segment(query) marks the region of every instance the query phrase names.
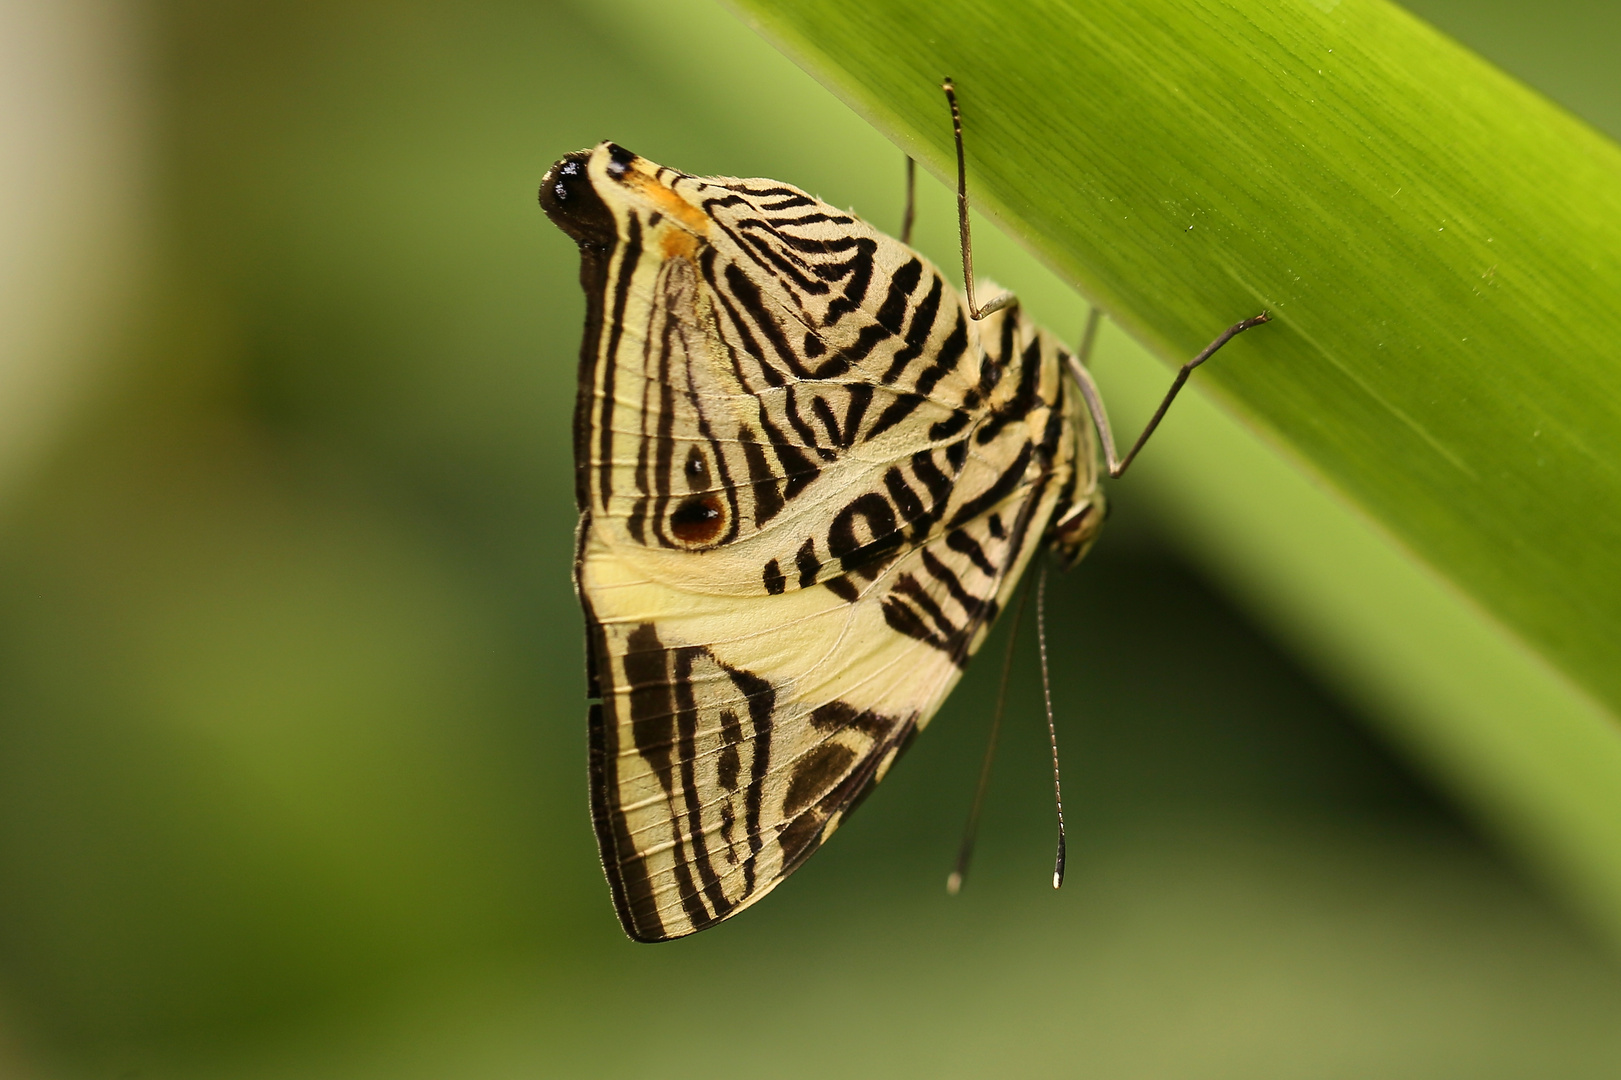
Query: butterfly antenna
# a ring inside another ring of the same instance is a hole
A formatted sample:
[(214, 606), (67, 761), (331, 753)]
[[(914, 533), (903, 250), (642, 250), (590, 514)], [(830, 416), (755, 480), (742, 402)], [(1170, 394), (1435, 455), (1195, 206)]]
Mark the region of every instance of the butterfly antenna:
[(1058, 838), (1053, 879), (1054, 890), (1060, 888), (1063, 882), (1066, 860), (1066, 842), (1063, 815), (1059, 760), (1051, 692), (1045, 630), (1044, 605), (1047, 576), (1047, 569), (1045, 561), (1040, 570), (1037, 589), (1037, 629), (1043, 689), (1052, 759), (1058, 830)]
[(905, 199), (902, 226), (899, 239), (905, 245), (910, 246), (915, 216), (915, 161), (909, 154), (906, 158), (905, 177)]
[(977, 840), (977, 831), (997, 746), (1005, 705), (1016, 641), (1029, 591), (1028, 580), (1019, 592), (1019, 598), (1005, 648), (997, 698), (988, 740), (982, 763), (975, 795), (962, 838), (953, 871), (949, 874), (946, 887), (949, 895), (957, 895), (964, 883)]

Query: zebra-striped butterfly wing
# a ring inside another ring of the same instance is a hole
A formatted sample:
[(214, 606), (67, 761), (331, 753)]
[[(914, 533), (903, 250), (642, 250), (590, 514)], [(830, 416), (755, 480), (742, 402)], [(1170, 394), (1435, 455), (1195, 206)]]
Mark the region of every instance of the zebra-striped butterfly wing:
[(576, 491), (580, 517), (574, 574), (589, 637), (591, 798), (601, 857), (623, 927), (637, 941), (667, 940), (708, 927), (760, 899), (818, 848), (940, 707), (1044, 540), (1078, 558), (1103, 519), (1094, 434), (1061, 346), (1011, 305), (976, 322), (956, 289), (923, 257), (855, 217), (778, 181), (690, 177), (606, 143), (561, 159), (544, 177), (540, 200), (549, 217), (579, 244), (587, 311), (575, 419)]

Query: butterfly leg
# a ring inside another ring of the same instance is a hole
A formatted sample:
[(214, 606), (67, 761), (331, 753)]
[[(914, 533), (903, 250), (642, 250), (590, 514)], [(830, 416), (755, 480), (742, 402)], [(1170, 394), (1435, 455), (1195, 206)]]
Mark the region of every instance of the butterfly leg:
[(941, 84), (951, 110), (957, 161), (957, 195), (960, 241), (966, 297), (971, 317), (977, 321), (1011, 304), (1015, 298), (1011, 292), (1000, 293), (981, 308), (975, 302), (971, 246), (969, 206), (966, 189), (966, 171), (961, 116), (952, 81), (947, 77)]
[(1090, 312), (1080, 351), (1076, 355), (1067, 357), (1069, 369), (1079, 386), (1103, 445), (1111, 478), (1118, 478), (1125, 472), (1159, 424), (1194, 369), (1206, 361), (1231, 339), (1251, 327), (1270, 321), (1271, 316), (1266, 312), (1232, 325), (1224, 331), (1194, 358), (1182, 366), (1155, 412), (1124, 458), (1118, 458), (1108, 417), (1099, 391), (1087, 367), (1087, 363), (1100, 320), (1100, 314), (1094, 306)]
[(902, 244), (910, 246), (915, 216), (915, 161), (909, 154), (906, 158), (905, 179), (905, 199), (902, 226), (899, 238)]

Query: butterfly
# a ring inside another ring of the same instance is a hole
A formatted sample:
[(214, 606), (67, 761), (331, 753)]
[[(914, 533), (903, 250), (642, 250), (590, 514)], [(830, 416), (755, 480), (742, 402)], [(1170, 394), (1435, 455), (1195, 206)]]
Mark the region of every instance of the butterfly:
[[(957, 141), (966, 292), (906, 244), (793, 186), (772, 180), (698, 177), (650, 162), (609, 141), (563, 157), (543, 177), (539, 201), (550, 219), (578, 244), (586, 310), (573, 429), (578, 523), (573, 574), (587, 629), (590, 805), (603, 866), (622, 928), (636, 941), (663, 941), (705, 929), (760, 900), (816, 850), (879, 781), (952, 690), (1040, 548), (1073, 563), (1093, 544), (1105, 516), (1100, 448), (1114, 474), (1132, 459), (1118, 460), (1096, 388), (1078, 359), (1004, 294), (981, 309), (973, 301), (960, 116), (948, 81)], [(1168, 401), (1195, 364), (1259, 316), (1232, 329), (1183, 371)]]

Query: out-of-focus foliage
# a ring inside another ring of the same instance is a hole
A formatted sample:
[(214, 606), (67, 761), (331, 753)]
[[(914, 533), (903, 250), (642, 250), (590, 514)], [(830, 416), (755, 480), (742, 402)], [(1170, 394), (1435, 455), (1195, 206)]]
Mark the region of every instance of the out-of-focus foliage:
[(66, 0), (46, 5), (21, 1), (0, 3), (0, 416), (0, 498), (6, 496), (48, 450), (59, 428), (105, 372), (134, 293), (147, 222), (143, 211), (151, 192), (152, 129), (136, 5), (125, 0)]
[[(1045, 885), (1051, 826), (1039, 689), (1026, 649), (974, 879), (955, 901), (941, 887), (972, 786), (995, 670), (980, 667), (861, 813), (771, 900), (722, 928), (667, 947), (632, 946), (618, 933), (597, 867), (585, 807), (581, 650), (570, 582), (569, 416), (581, 311), (573, 250), (534, 207), (533, 188), (552, 158), (605, 136), (690, 171), (785, 177), (887, 224), (899, 218), (899, 155), (729, 17), (700, 3), (617, 6), (479, 2), (192, 3), (151, 8), (163, 164), (162, 256), (150, 270), (145, 322), (105, 400), (7, 510), (0, 546), (0, 1001), (18, 1057), (35, 1076), (362, 1077), (763, 1073), (933, 1075), (1083, 1070), (1111, 1075), (1611, 1075), (1621, 1058), (1621, 975), (1163, 542), (1155, 503), (1128, 484), (1099, 551), (1049, 597), (1072, 837), (1070, 883), (1056, 896)], [(953, 252), (950, 197), (926, 184), (920, 243), (945, 263)], [(987, 269), (1002, 276), (1020, 263), (987, 234)]]

